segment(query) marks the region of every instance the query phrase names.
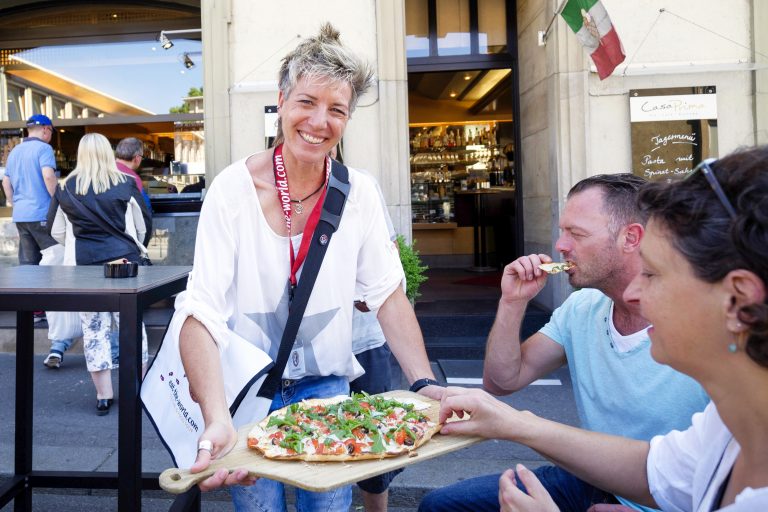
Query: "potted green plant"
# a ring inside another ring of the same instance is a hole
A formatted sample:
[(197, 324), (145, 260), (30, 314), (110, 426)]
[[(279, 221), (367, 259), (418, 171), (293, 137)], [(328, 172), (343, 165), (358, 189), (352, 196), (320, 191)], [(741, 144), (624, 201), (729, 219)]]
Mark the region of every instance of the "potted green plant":
[(403, 235), (397, 235), (396, 241), (399, 249), (399, 255), (404, 271), (406, 278), (406, 294), (411, 303), (415, 303), (415, 299), (421, 295), (419, 291), (420, 286), (428, 277), (424, 274), (428, 267), (422, 264), (418, 251), (414, 248), (412, 244), (408, 244)]

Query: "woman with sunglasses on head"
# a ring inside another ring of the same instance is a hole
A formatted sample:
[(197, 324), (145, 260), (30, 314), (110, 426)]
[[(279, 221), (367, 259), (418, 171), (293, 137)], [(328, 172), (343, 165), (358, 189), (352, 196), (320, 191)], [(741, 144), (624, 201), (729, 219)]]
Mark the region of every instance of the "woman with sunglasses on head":
[[(671, 184), (651, 183), (640, 193), (639, 202), (648, 219), (641, 249), (644, 268), (625, 292), (625, 300), (639, 302), (643, 315), (653, 324), (649, 331), (652, 357), (698, 380), (713, 400), (702, 413), (695, 414), (690, 429), (655, 437), (649, 443), (584, 431), (517, 411), (481, 391), (448, 388), (442, 404), (441, 421), (455, 412), (471, 414), (471, 420), (445, 424), (443, 434), (477, 434), (492, 438), (502, 438), (526, 444), (593, 485), (643, 504), (671, 511), (708, 512), (714, 510), (737, 512), (768, 510), (768, 283), (768, 146), (736, 152), (718, 161), (702, 163), (687, 180)], [(502, 511), (557, 510), (532, 473), (519, 466), (517, 476), (530, 493), (521, 492), (512, 469), (501, 476), (499, 497)]]

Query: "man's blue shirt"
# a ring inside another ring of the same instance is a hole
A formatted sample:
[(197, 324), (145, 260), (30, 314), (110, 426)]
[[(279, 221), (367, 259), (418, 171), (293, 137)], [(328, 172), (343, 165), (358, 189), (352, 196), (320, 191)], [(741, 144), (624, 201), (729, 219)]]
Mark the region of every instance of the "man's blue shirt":
[(7, 161), (6, 172), (13, 189), (13, 204), (12, 217), (14, 222), (37, 222), (46, 220), (51, 198), (42, 175), (42, 167), (57, 168), (53, 150), (50, 145), (35, 137), (27, 137), (11, 151)]
[(561, 345), (565, 350), (581, 425), (585, 429), (647, 441), (656, 435), (666, 433), (674, 429), (683, 430), (690, 426), (692, 414), (703, 410), (709, 399), (699, 384), (692, 378), (653, 360), (650, 353), (650, 340), (646, 337), (638, 346), (622, 354), (614, 348), (609, 330), (612, 300), (596, 289), (584, 289), (575, 292), (554, 312), (550, 321), (539, 331)]

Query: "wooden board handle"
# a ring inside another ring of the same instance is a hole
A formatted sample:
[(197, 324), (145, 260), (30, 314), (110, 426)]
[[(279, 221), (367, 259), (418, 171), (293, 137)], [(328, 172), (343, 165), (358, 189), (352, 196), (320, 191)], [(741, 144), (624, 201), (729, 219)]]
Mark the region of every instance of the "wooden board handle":
[(213, 475), (218, 468), (210, 467), (199, 473), (192, 474), (188, 470), (176, 468), (171, 468), (164, 471), (160, 474), (159, 481), (161, 488), (168, 492), (175, 494), (181, 494), (187, 491), (195, 485)]

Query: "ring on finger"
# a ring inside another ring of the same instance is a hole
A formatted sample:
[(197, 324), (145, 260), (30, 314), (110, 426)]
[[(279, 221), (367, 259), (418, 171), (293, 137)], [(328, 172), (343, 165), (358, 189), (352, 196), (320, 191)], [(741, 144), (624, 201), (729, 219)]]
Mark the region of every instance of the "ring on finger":
[(202, 450), (207, 451), (208, 451), (211, 456), (213, 455), (213, 445), (212, 441), (208, 440), (201, 440), (198, 444), (198, 452)]

